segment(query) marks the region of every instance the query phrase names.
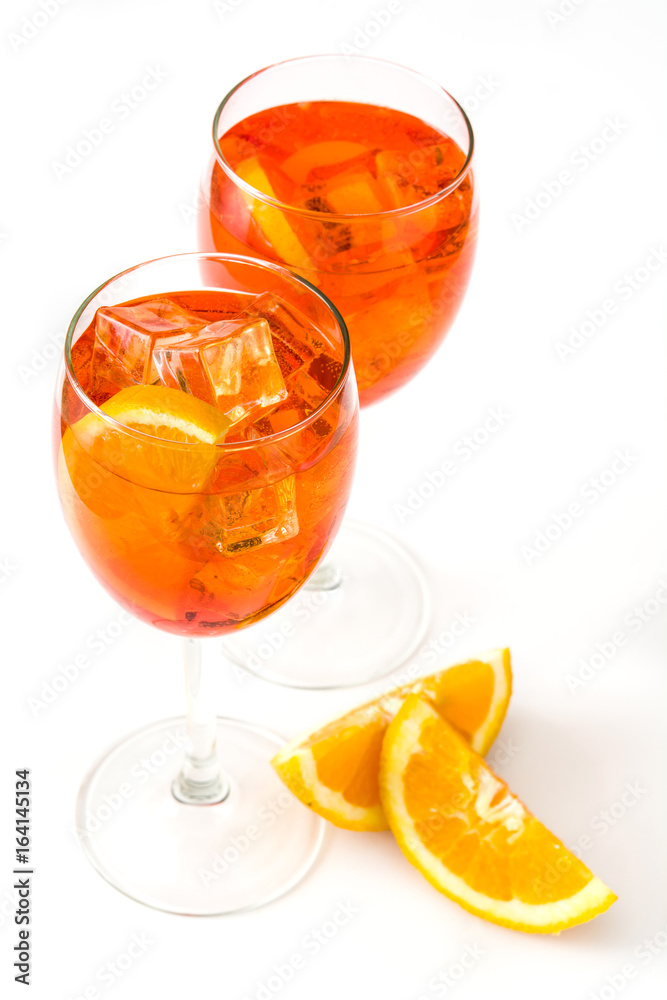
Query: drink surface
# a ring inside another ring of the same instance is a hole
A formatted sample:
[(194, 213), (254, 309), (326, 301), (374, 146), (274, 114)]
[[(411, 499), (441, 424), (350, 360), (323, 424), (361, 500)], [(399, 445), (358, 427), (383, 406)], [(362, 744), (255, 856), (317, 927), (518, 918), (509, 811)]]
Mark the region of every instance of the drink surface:
[(316, 565), (338, 527), (350, 489), (356, 448), (356, 394), (353, 379), (340, 383), (345, 353), (295, 305), (270, 292), (256, 297), (215, 289), (154, 296), (100, 309), (71, 349), (72, 368), (81, 393), (66, 376), (60, 397), (57, 452), (59, 489), (66, 519), (84, 557), (103, 584), (136, 616), (165, 630), (185, 635), (216, 635), (263, 617), (290, 597)]
[(399, 387), (423, 366), (442, 341), (457, 312), (468, 281), (474, 253), (477, 213), (471, 171), (459, 178), (467, 157), (449, 136), (412, 115), (379, 106), (333, 101), (316, 101), (273, 107), (240, 121), (218, 139), (222, 155), (237, 179), (232, 180), (215, 159), (205, 182), (199, 220), (200, 248), (254, 254), (286, 264), (321, 289), (341, 311), (349, 329), (361, 403), (370, 403)]

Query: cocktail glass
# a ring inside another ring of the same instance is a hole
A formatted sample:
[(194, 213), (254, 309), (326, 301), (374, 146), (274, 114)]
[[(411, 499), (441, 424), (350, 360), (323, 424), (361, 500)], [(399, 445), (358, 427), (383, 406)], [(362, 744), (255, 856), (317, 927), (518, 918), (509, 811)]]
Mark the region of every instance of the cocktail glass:
[[(431, 358), (450, 328), (464, 296), (473, 262), (477, 228), (477, 201), (472, 175), (473, 133), (465, 112), (445, 90), (420, 74), (391, 63), (366, 57), (327, 55), (289, 60), (254, 73), (235, 87), (220, 104), (213, 123), (214, 152), (203, 179), (199, 215), (199, 248), (248, 253), (278, 261), (309, 280), (335, 302), (348, 324), (362, 407), (389, 395), (415, 375)], [(389, 673), (416, 652), (429, 621), (429, 594), (422, 571), (404, 547), (384, 531), (346, 521), (330, 557), (310, 579), (304, 592), (270, 621), (238, 635), (227, 643), (227, 652), (239, 665), (267, 679), (298, 687), (338, 687), (364, 683)], [(411, 414), (403, 415), (408, 435)]]
[[(110, 749), (87, 775), (77, 801), (77, 829), (87, 858), (108, 881), (132, 898), (162, 910), (190, 914), (216, 914), (254, 907), (277, 897), (299, 881), (312, 864), (322, 842), (322, 820), (294, 803), (268, 762), (284, 740), (269, 731), (235, 719), (215, 717), (202, 662), (202, 651), (220, 653), (210, 637), (228, 634), (270, 614), (298, 590), (326, 552), (342, 518), (351, 484), (357, 441), (358, 404), (346, 326), (335, 308), (316, 288), (277, 265), (248, 258), (207, 254), (188, 254), (151, 261), (121, 273), (95, 290), (78, 309), (69, 328), (57, 387), (54, 429), (58, 487), (67, 524), (92, 572), (122, 606), (144, 621), (182, 638), (187, 694), (187, 716), (148, 725)], [(218, 394), (213, 403), (200, 400), (189, 392), (203, 371)], [(290, 329), (277, 331), (272, 317), (276, 310)]]

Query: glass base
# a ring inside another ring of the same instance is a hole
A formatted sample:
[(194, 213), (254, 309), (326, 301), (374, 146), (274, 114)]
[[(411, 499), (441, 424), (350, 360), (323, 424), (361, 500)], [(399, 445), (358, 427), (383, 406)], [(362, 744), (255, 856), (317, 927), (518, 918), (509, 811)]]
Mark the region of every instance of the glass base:
[(299, 593), (280, 609), (262, 621), (238, 632), (224, 642), (225, 656), (239, 666), (263, 679), (292, 687), (311, 689), (329, 689), (360, 685), (386, 676), (407, 660), (418, 648), (426, 633), (430, 616), (430, 599), (425, 577), (415, 560), (391, 535), (368, 525), (346, 519), (336, 539), (331, 554)]
[(285, 741), (271, 732), (237, 720), (217, 718), (216, 748), (229, 787), (225, 799), (213, 805), (183, 804), (172, 795), (172, 783), (179, 772), (186, 743), (186, 719), (175, 718), (145, 727), (109, 750), (88, 774), (80, 791), (76, 809), (77, 830), (84, 852), (95, 868), (112, 885), (135, 900), (166, 912), (209, 916), (254, 908), (285, 894), (303, 878), (321, 851), (325, 822), (303, 806), (286, 789), (268, 762)]

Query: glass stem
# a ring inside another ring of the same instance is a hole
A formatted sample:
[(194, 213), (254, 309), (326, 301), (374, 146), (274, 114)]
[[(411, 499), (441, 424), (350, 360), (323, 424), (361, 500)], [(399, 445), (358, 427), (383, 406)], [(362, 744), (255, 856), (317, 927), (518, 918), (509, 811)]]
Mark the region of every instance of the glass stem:
[(309, 578), (305, 584), (303, 589), (318, 591), (332, 591), (337, 589), (341, 586), (343, 579), (342, 574), (337, 564), (331, 556), (327, 556), (322, 563)]
[(206, 687), (202, 659), (202, 640), (188, 637), (182, 640), (187, 700), (187, 741), (185, 759), (180, 773), (172, 784), (172, 792), (179, 801), (189, 804), (209, 805), (223, 801), (229, 793), (229, 784), (223, 776), (216, 754), (216, 719), (212, 706), (212, 699)]

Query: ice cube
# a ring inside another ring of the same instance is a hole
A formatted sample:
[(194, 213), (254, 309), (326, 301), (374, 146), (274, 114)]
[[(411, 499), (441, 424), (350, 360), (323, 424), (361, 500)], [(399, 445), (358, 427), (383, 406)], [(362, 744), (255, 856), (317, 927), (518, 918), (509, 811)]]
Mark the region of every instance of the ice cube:
[[(72, 365), (76, 377), (89, 399), (98, 406), (102, 405), (120, 389), (136, 384), (125, 369), (117, 362), (101, 347), (97, 345), (95, 331), (92, 324), (71, 348)], [(66, 390), (68, 405), (66, 410), (67, 421), (70, 425), (84, 415), (86, 411), (85, 406), (75, 393)]]
[(286, 394), (282, 401), (269, 410), (254, 417), (254, 426), (244, 425), (243, 438), (269, 434), (288, 429), (306, 418), (323, 402), (338, 380), (343, 364), (332, 357), (331, 347), (314, 325), (298, 308), (285, 302), (271, 293), (265, 293), (253, 301), (244, 312), (264, 316), (270, 324), (274, 348), (285, 382)]
[(117, 363), (133, 383), (145, 383), (153, 380), (155, 376), (151, 366), (151, 354), (156, 337), (167, 335), (185, 340), (207, 324), (204, 320), (184, 310), (166, 297), (158, 297), (128, 306), (100, 307), (95, 316), (96, 341), (105, 355)]
[[(290, 392), (287, 399), (265, 413), (252, 424), (243, 427), (242, 433), (246, 440), (256, 437), (265, 438), (269, 435), (294, 428), (311, 417), (327, 396), (328, 390), (310, 374), (308, 367), (304, 367), (285, 383)], [(276, 472), (281, 466), (286, 470), (283, 474), (312, 466), (316, 456), (329, 440), (332, 428), (324, 415), (320, 415), (274, 445), (262, 447), (263, 459), (273, 477), (278, 478)]]
[(342, 362), (332, 357), (322, 350), (313, 360), (309, 366), (308, 371), (309, 376), (314, 379), (319, 387), (318, 396), (328, 394), (335, 386), (341, 374), (342, 368)]
[[(376, 159), (378, 182), (390, 207), (396, 208), (414, 205), (446, 188), (455, 180), (464, 160), (463, 153), (447, 138), (442, 143), (420, 149), (419, 166), (407, 155), (392, 151), (379, 152)], [(469, 211), (469, 200), (464, 197), (470, 183), (465, 181), (434, 207), (421, 214), (425, 217), (430, 213), (428, 224), (429, 229), (453, 228), (466, 222)], [(419, 219), (421, 213), (415, 213)]]
[(211, 487), (214, 492), (233, 493), (272, 484), (291, 474), (294, 470), (283, 452), (283, 441), (276, 444), (268, 443), (263, 439), (274, 432), (270, 424), (266, 424), (264, 418), (260, 417), (255, 423), (244, 422), (238, 432), (235, 427), (225, 438), (225, 442), (245, 442), (245, 447), (228, 452), (219, 463)]
[(182, 546), (186, 546), (192, 558), (201, 557), (209, 549), (211, 559), (218, 554), (228, 557), (234, 557), (253, 549), (295, 537), (299, 529), (296, 503), (294, 475), (289, 475), (279, 481), (251, 489), (205, 495), (197, 498), (193, 508), (185, 518), (181, 518), (175, 539)]
[(378, 179), (387, 189), (396, 207), (414, 204), (448, 186), (455, 178), (462, 164), (464, 157), (460, 149), (454, 145), (450, 139), (444, 138), (440, 144), (421, 147), (416, 156), (396, 151), (387, 150), (379, 152), (376, 157), (376, 168)]
[(186, 391), (216, 406), (234, 423), (275, 404), (286, 398), (287, 393), (279, 364), (275, 356), (269, 324), (263, 319), (238, 318), (206, 325), (193, 337), (159, 337), (155, 342), (152, 358), (158, 377), (165, 386)]
[(221, 533), (216, 547), (225, 555), (230, 556), (241, 554), (247, 549), (282, 541), (295, 537), (299, 531), (295, 492), (295, 477), (291, 475), (273, 484), (235, 494), (219, 494), (221, 521)]
[(244, 315), (248, 317), (263, 318), (268, 322), (272, 337), (274, 351), (284, 378), (288, 377), (304, 365), (312, 362), (315, 352), (309, 344), (313, 323), (296, 307), (289, 305), (272, 293), (266, 292), (254, 299), (244, 311)]
[[(286, 380), (286, 387), (290, 395), (267, 415), (275, 426), (275, 430), (282, 430), (299, 422), (314, 412), (325, 400), (337, 381), (342, 368), (341, 364), (325, 354), (317, 354), (308, 367), (304, 366)], [(285, 423), (285, 416), (289, 413), (294, 415), (294, 421)]]
[[(382, 213), (395, 207), (388, 199), (384, 188), (370, 168), (375, 165), (373, 156), (370, 152), (365, 158), (356, 158), (337, 173), (303, 187), (302, 192), (306, 197), (298, 204), (314, 213), (309, 220), (312, 242), (316, 245), (321, 258), (328, 260), (353, 248), (357, 248), (355, 262), (360, 256), (359, 249), (367, 244), (384, 242)], [(316, 213), (322, 213), (320, 221)]]
[(260, 432), (251, 425), (245, 432), (247, 440), (257, 445), (230, 454), (225, 461), (220, 463), (219, 474), (215, 481), (215, 488), (219, 491), (203, 498), (205, 509), (196, 531), (225, 556), (234, 556), (253, 548), (292, 538), (298, 534), (299, 527), (296, 507), (295, 480), (293, 469), (280, 446), (264, 443)]

